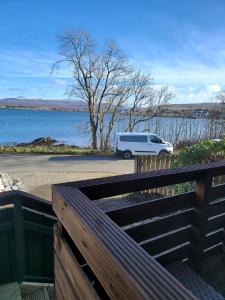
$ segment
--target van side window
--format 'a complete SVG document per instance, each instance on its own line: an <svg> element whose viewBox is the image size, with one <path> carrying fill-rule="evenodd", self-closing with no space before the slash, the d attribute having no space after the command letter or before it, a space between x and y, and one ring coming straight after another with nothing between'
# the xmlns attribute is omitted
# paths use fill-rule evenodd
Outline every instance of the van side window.
<svg viewBox="0 0 225 300"><path fill-rule="evenodd" d="M150 135L149 138L150 136L150 141L153 143L161 144L162 142L162 141L159 137L154 135Z"/></svg>
<svg viewBox="0 0 225 300"><path fill-rule="evenodd" d="M146 136L144 135L121 135L120 137L120 141L125 142L138 142L147 143L147 134Z"/></svg>

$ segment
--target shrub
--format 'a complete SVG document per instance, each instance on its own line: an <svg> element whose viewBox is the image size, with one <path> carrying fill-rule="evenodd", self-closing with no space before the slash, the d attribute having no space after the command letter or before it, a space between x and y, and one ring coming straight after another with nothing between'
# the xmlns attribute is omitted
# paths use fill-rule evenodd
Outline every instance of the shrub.
<svg viewBox="0 0 225 300"><path fill-rule="evenodd" d="M205 163L219 161L225 159L225 139L219 141L210 140L201 142L190 147L182 150L180 152L175 158L172 163L172 167L182 166L193 165L191 164ZM194 189L194 182L186 182L188 183L178 184L170 187L170 193L175 194L183 193L188 192ZM216 179L214 178L215 184L217 180L221 184L221 178Z"/></svg>
<svg viewBox="0 0 225 300"><path fill-rule="evenodd" d="M224 140L218 141L210 140L199 143L183 150L178 154L174 162L174 166L182 166L195 164L200 163L204 163L216 161L220 160L225 159L225 139L222 139Z"/></svg>
<svg viewBox="0 0 225 300"><path fill-rule="evenodd" d="M179 150L185 149L194 145L200 142L199 140L183 140L179 141L176 145L176 149Z"/></svg>

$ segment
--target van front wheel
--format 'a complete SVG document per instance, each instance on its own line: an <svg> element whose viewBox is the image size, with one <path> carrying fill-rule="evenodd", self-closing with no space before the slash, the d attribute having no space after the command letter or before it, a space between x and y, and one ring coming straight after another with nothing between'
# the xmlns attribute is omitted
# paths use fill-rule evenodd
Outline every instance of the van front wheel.
<svg viewBox="0 0 225 300"><path fill-rule="evenodd" d="M168 155L169 153L165 150L161 150L159 153L159 155Z"/></svg>
<svg viewBox="0 0 225 300"><path fill-rule="evenodd" d="M127 150L125 152L124 150L123 157L126 159L131 159L132 158L132 154L131 151Z"/></svg>

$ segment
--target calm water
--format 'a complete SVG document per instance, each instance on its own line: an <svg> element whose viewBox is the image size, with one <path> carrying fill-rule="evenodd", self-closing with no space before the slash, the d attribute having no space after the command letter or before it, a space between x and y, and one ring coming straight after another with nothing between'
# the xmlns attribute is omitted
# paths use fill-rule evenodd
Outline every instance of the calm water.
<svg viewBox="0 0 225 300"><path fill-rule="evenodd" d="M88 138L85 138L81 131L81 127L83 123L87 120L88 115L84 112L73 112L51 111L18 110L10 109L0 109L0 143L25 142L31 141L37 138L47 136L54 138L58 141L62 142L75 144L80 145L87 145L89 142Z"/></svg>
<svg viewBox="0 0 225 300"><path fill-rule="evenodd" d="M9 143L28 142L40 137L49 136L56 139L57 141L82 146L90 144L90 140L83 132L81 128L88 120L88 112L74 112L52 111L17 110L11 109L0 109L0 143ZM162 138L171 140L176 133L177 130L179 130L182 119L170 118L160 118L160 120L151 120L151 131L159 134ZM192 130L199 131L204 127L204 120L186 119L185 123L189 122L195 125ZM127 118L123 116L123 121L118 122L115 126L115 131L123 131L124 118ZM144 129L144 127L138 129L140 130Z"/></svg>

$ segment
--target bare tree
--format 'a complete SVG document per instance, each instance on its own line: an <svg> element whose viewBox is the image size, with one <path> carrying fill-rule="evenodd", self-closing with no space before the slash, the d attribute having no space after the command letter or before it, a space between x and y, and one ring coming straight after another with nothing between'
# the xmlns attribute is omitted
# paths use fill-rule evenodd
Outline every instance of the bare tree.
<svg viewBox="0 0 225 300"><path fill-rule="evenodd" d="M102 108L109 103L114 112L119 107L113 103L121 94L119 87L121 81L125 79L130 74L131 70L127 58L120 49L114 42L107 42L100 48L90 34L82 30L73 30L71 31L67 31L58 37L59 41L59 53L62 57L62 60L58 61L53 65L53 71L58 64L64 63L68 64L71 70L74 81L68 88L68 92L70 96L74 96L78 99L86 101L88 106L90 127L92 138L92 147L97 150L98 144L98 134L99 126L102 121Z"/></svg>
<svg viewBox="0 0 225 300"><path fill-rule="evenodd" d="M132 91L131 97L130 97L128 105L130 104L130 109L128 115L128 122L127 126L125 130L131 132L136 128L139 124L148 122L151 118L158 116L162 112L164 105L168 104L169 100L174 97L173 93L169 91L168 87L164 86L156 90L153 86L153 80L151 74L138 71L134 73L131 79L130 84Z"/></svg>
<svg viewBox="0 0 225 300"><path fill-rule="evenodd" d="M54 64L53 70L62 63L66 64L71 72L73 81L67 88L67 93L77 99L86 101L89 114L89 122L93 148L103 150L107 149L110 143L110 139L115 123L119 118L122 107L130 107L128 114L128 123L126 131L132 131L137 128L138 124L144 123L160 113L163 107L173 96L166 86L158 89L153 88L153 80L150 74L136 71L131 67L127 58L114 41L108 41L99 46L88 32L78 29L79 30L66 31L58 37L59 45L59 53L62 58Z"/></svg>
<svg viewBox="0 0 225 300"><path fill-rule="evenodd" d="M223 90L219 93L218 98L219 99L221 103L225 105L225 90Z"/></svg>

